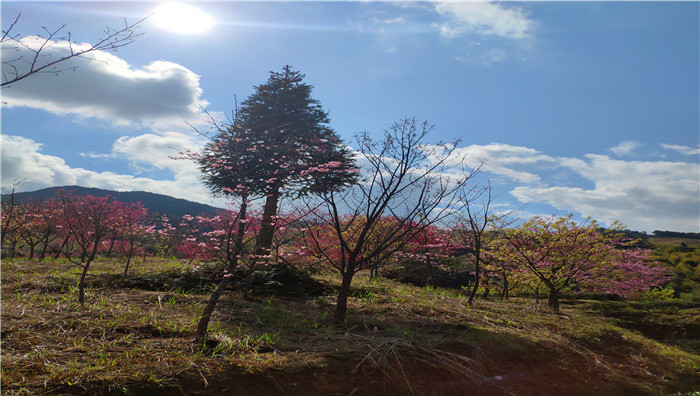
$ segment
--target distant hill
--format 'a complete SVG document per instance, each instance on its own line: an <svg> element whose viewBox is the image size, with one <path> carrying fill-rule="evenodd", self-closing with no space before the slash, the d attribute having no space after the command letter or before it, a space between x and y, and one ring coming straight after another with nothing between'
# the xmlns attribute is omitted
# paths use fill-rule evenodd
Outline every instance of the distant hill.
<svg viewBox="0 0 700 396"><path fill-rule="evenodd" d="M643 232L626 229L621 231L625 237L644 240L656 243L677 243L690 241L694 244L700 244L700 233L688 232L664 231L656 230L651 234ZM605 228L600 228L600 230L605 230Z"/></svg>
<svg viewBox="0 0 700 396"><path fill-rule="evenodd" d="M100 197L111 196L118 201L127 203L140 202L153 214L167 215L173 217L180 217L186 214L194 216L201 214L212 215L219 209L209 205L198 203L161 194L140 191L132 192L121 192L102 189L77 186L65 186L63 187L52 187L30 192L25 192L15 193L15 199L17 203L31 199L38 200L43 200L57 197L57 190L62 190L78 195L90 195ZM2 198L3 203L7 198L4 194Z"/></svg>

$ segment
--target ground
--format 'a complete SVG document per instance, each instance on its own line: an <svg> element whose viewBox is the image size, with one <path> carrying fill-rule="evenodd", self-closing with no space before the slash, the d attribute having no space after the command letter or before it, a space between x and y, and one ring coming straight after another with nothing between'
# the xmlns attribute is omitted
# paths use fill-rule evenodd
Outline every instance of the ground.
<svg viewBox="0 0 700 396"><path fill-rule="evenodd" d="M135 274L121 279L122 263L115 259L97 261L90 274L86 305L78 305L75 287L78 272L65 261L2 260L2 392L7 395L36 394L189 394L388 395L396 394L435 395L485 394L490 395L594 395L687 394L700 390L700 304L683 302L564 301L562 315L554 315L531 299L477 301L471 308L457 291L414 287L382 279L373 281L360 276L355 283L347 323L337 324L332 321L333 289L339 282L332 274L317 275L317 279L329 285L330 294L305 298L261 296L251 300L234 291L227 294L210 326L211 340L205 345L194 344L193 337L199 313L207 300L206 284L191 285L175 275L186 272L187 264L172 260L150 259L133 263Z"/></svg>

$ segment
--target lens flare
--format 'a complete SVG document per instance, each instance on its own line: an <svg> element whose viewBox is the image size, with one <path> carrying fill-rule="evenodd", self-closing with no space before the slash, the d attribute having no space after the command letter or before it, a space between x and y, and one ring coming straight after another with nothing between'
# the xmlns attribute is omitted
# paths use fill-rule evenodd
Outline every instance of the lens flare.
<svg viewBox="0 0 700 396"><path fill-rule="evenodd" d="M198 8L191 5L180 3L161 3L155 10L152 19L155 25L163 29L174 33L187 34L198 34L207 32L214 26L215 20L209 15Z"/></svg>

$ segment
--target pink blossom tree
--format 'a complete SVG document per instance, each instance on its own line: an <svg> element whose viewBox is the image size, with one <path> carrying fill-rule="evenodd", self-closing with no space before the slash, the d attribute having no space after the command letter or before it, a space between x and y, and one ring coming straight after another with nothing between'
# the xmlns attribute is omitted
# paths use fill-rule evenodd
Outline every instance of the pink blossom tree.
<svg viewBox="0 0 700 396"><path fill-rule="evenodd" d="M247 215L247 201L243 201L240 212L228 211L221 211L214 217L197 216L196 218L186 218L182 220L193 223L186 235L185 244L190 251L206 259L215 259L222 263L226 268L218 285L211 295L198 322L195 338L199 343L206 340L208 326L219 299L230 284L234 271L239 267L247 240L246 234L250 237L250 226Z"/></svg>
<svg viewBox="0 0 700 396"><path fill-rule="evenodd" d="M559 310L559 300L561 293L569 291L589 291L615 293L627 296L665 283L668 279L661 268L650 268L645 262L647 252L626 248L628 244L614 231L621 226L616 223L612 230L601 231L595 221L589 219L580 225L572 220L573 214L565 217L542 218L536 217L515 228L508 229L502 234L506 243L500 244L497 253L499 259L513 263L518 267L525 269L548 289L548 304L557 314Z"/></svg>
<svg viewBox="0 0 700 396"><path fill-rule="evenodd" d="M61 192L60 197L60 203L62 226L73 242L77 250L74 255L66 251L66 257L75 265L82 269L78 284L78 300L81 305L85 302L84 284L87 273L91 264L97 256L99 246L118 224L119 214L123 206L120 202L112 200L111 197L79 196L72 195Z"/></svg>
<svg viewBox="0 0 700 396"><path fill-rule="evenodd" d="M135 203L127 204L122 205L117 216L114 231L119 240L116 248L121 252L126 259L123 276L127 276L132 257L138 248L137 246L139 238L147 234L154 232L155 226L148 221L148 210L139 202Z"/></svg>

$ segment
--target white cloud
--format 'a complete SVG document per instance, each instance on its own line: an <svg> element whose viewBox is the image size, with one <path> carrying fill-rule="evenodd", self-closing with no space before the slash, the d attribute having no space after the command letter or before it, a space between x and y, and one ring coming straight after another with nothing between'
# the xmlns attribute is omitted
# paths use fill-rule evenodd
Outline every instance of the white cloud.
<svg viewBox="0 0 700 396"><path fill-rule="evenodd" d="M196 152L203 146L203 142L197 136L176 132L165 132L159 135L153 134L146 134L133 137L125 136L118 138L113 145L111 155L126 159L138 167L143 164L161 169L166 169L182 177L199 176L191 161L171 158L180 156L179 153L188 149Z"/></svg>
<svg viewBox="0 0 700 396"><path fill-rule="evenodd" d="M636 141L628 140L622 142L616 146L610 148L610 151L619 156L632 154L631 153L642 146L642 144Z"/></svg>
<svg viewBox="0 0 700 396"><path fill-rule="evenodd" d="M556 157L543 154L532 148L496 143L485 145L473 145L455 149L456 158L466 158L468 166L477 166L483 161L482 169L488 173L506 177L517 183L511 190L511 195L521 203L550 205L558 210L590 216L609 225L613 220L619 220L632 229L651 231L658 229L696 232L700 231L700 165L696 163L661 161L628 161L611 158L605 155L589 154L582 157ZM581 181L590 183L592 187L582 187Z"/></svg>
<svg viewBox="0 0 700 396"><path fill-rule="evenodd" d="M120 125L140 124L160 129L185 125L185 121L200 122L200 105L206 106L207 102L201 98L202 90L199 86L199 76L181 65L165 61L156 61L140 68L134 68L121 58L103 51L93 51L80 58L74 58L61 64L62 71L56 75L48 73L33 75L3 90L3 98L8 107L25 106L42 109L59 114L74 114L84 118L95 117ZM43 63L69 54L69 42L59 41L50 43L42 52L45 56ZM18 51L12 55L31 59L29 50L12 41L2 43L2 52ZM22 38L22 44L36 49L44 40L34 36ZM15 62L20 72L28 69L29 63ZM89 44L73 45L82 47Z"/></svg>
<svg viewBox="0 0 700 396"><path fill-rule="evenodd" d="M438 25L442 36L451 38L471 33L475 33L486 36L494 35L500 37L511 39L523 39L531 37L536 23L529 19L523 10L515 7L507 7L490 2L456 2L448 1L435 3L435 10L447 19Z"/></svg>
<svg viewBox="0 0 700 396"><path fill-rule="evenodd" d="M207 203L218 202L212 200L209 191L198 179L198 173L195 166L188 161L182 161L172 180L156 180L150 178L119 174L112 172L97 172L69 166L62 158L41 153L42 145L30 139L18 136L2 135L2 179L6 184L19 177L26 181L23 187L25 191L54 186L76 185L109 189L120 191L145 191L164 194L199 202ZM161 163L162 159L154 159L154 163Z"/></svg>
<svg viewBox="0 0 700 396"><path fill-rule="evenodd" d="M557 161L552 157L540 154L537 150L530 148L515 146L499 143L492 143L488 145L472 145L462 148L456 148L454 158L465 159L470 167L478 167L483 161L482 169L497 174L505 176L513 180L523 183L535 183L541 181L541 177L534 173L523 170L523 166L531 166L535 165L540 167Z"/></svg>
<svg viewBox="0 0 700 396"><path fill-rule="evenodd" d="M406 34L433 34L437 31L444 38L443 43L455 47L456 54L455 59L471 65L486 66L509 59L527 59L521 54L517 56L506 56L515 50L520 52L531 48L537 23L529 18L526 12L520 8L489 1L463 2L459 1L438 1L429 3L413 2L394 2L393 10L400 9L400 16L394 15L391 10L374 11L370 14L349 21L359 32L372 33L383 48L385 53L397 52L400 48L404 48L407 42L416 42L406 38ZM431 15L426 21L426 13Z"/></svg>
<svg viewBox="0 0 700 396"><path fill-rule="evenodd" d="M661 146L665 149L673 150L685 155L696 155L694 156L700 155L700 146L695 148L687 146L661 143Z"/></svg>
<svg viewBox="0 0 700 396"><path fill-rule="evenodd" d="M561 158L560 165L572 169L581 176L593 182L595 187L588 189L574 187L552 186L544 187L518 186L512 190L511 194L523 203L535 202L548 204L560 210L578 212L609 224L615 220L621 220L628 228L650 231L657 229L665 229L697 232L700 228L700 179L700 170L697 164L680 162L644 161L626 161L611 159L607 155L585 155L587 161Z"/></svg>

